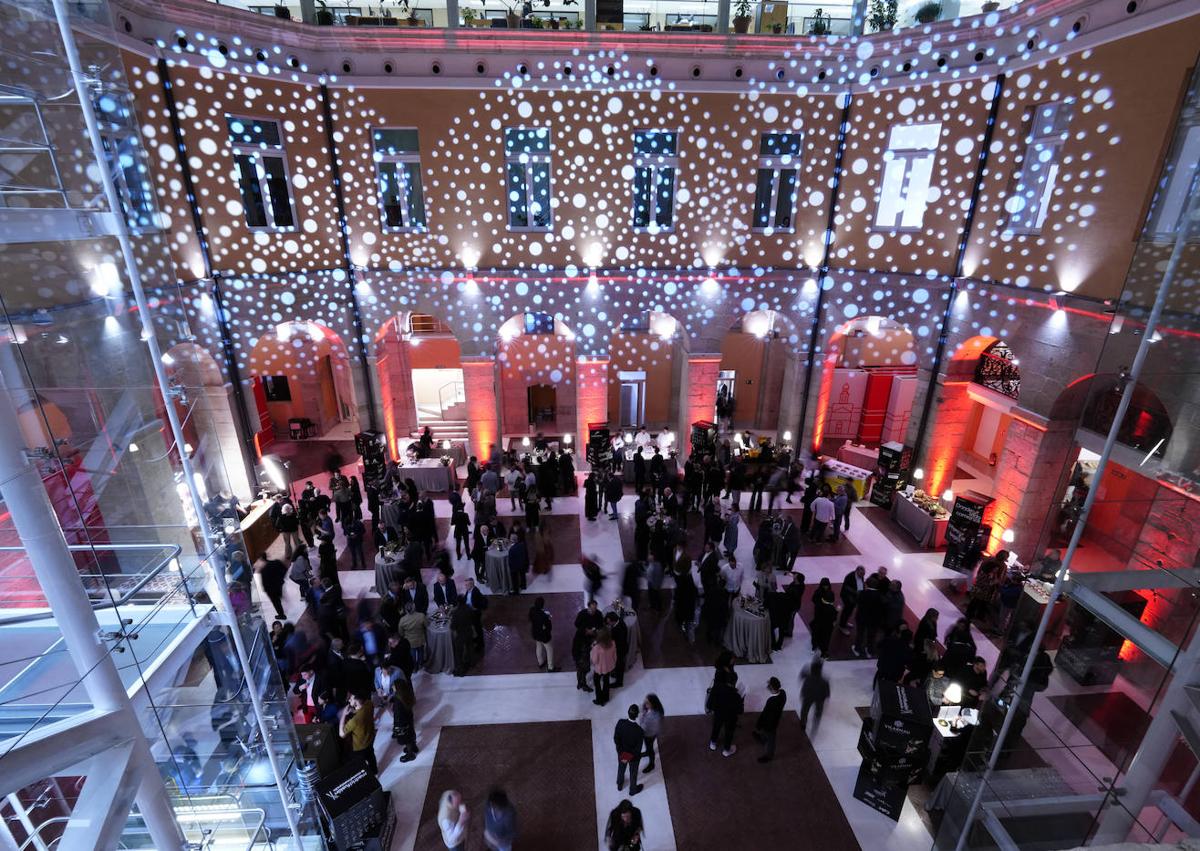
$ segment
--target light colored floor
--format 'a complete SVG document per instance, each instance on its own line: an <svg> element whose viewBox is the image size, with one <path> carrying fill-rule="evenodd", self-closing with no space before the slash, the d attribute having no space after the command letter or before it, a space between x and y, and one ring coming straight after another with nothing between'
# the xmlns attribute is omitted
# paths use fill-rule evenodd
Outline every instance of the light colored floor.
<svg viewBox="0 0 1200 851"><path fill-rule="evenodd" d="M611 731L627 705L655 691L671 714L700 714L712 670L698 667L646 670L638 662L607 707L595 707L590 696L576 690L573 672L455 678L421 672L416 677L419 757L407 765L397 761L398 749L389 741L390 719L382 719L377 747L383 785L392 790L400 827L394 849L412 849L442 726L587 719L592 721L598 834L602 832L607 815L623 796L615 789ZM897 823L852 798L860 758L856 748L861 723L855 708L870 704L874 660L829 663L832 695L813 746L861 846L866 849L930 849L932 838L909 801ZM837 583L860 562L870 570L886 564L890 577L902 580L908 608L919 615L930 607L938 609L942 633L961 613L929 580L959 576L941 567L941 554L901 554L855 509L848 536L860 556L804 557L801 567L810 585L825 576ZM1094 792L1099 777L1111 777L1115 768L1047 699L1050 695L1120 688L1145 707L1148 698L1128 681L1087 690L1057 672L1049 689L1038 697L1025 736L1078 792ZM788 708L797 708L798 672L810 656L807 626L798 621L795 635L768 665L744 666L741 671L748 689L747 711L758 711L765 698L765 681L771 674L780 678L790 695ZM580 498L561 498L554 501L554 515L579 515L582 551L596 557L610 577L600 597L606 602L616 596L622 553L617 525L603 516L591 523L581 516ZM645 791L635 798L646 820L646 849L676 848L661 769L644 778ZM581 590L580 573L575 570L556 570L532 580L525 594ZM372 571L343 573L344 597L371 596ZM756 749L746 729L737 735L744 749L732 758L743 764L747 782L754 782ZM738 546L739 561L749 565L754 541L749 528L743 527ZM998 653L991 639L977 632L978 651L992 666ZM780 748L786 748L802 734L798 729L780 730ZM287 613L298 616L302 608L289 582ZM455 561L458 581L473 573L469 560ZM623 498L620 510L632 514L633 496ZM438 516L449 515L448 502L437 500ZM497 503L500 515L512 515L503 497Z"/></svg>

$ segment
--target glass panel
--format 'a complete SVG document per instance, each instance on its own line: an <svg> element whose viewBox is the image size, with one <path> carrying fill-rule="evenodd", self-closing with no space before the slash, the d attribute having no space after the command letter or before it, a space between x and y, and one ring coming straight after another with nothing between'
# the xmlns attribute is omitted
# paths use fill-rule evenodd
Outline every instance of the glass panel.
<svg viewBox="0 0 1200 851"><path fill-rule="evenodd" d="M534 163L531 168L532 188L532 195L530 206L534 225L538 227L550 227L552 212L551 203L550 178L550 168L548 163Z"/></svg>
<svg viewBox="0 0 1200 851"><path fill-rule="evenodd" d="M771 199L776 173L774 169L763 168L758 170L754 205L753 222L753 228L767 228L770 223L770 209Z"/></svg>
<svg viewBox="0 0 1200 851"><path fill-rule="evenodd" d="M231 116L226 117L231 138L235 144L258 145L270 147L279 147L282 145L277 122Z"/></svg>
<svg viewBox="0 0 1200 851"><path fill-rule="evenodd" d="M509 227L525 227L529 225L526 179L526 165L516 162L509 162L508 167L509 209Z"/></svg>
<svg viewBox="0 0 1200 851"><path fill-rule="evenodd" d="M665 167L658 170L657 181L657 195L656 224L661 227L671 227L673 220L674 183L675 169L671 167Z"/></svg>
<svg viewBox="0 0 1200 851"><path fill-rule="evenodd" d="M268 223L262 191L258 178L254 156L246 154L235 154L235 161L238 171L238 180L247 224L251 227L266 227Z"/></svg>
<svg viewBox="0 0 1200 851"><path fill-rule="evenodd" d="M637 167L635 171L633 195L634 207L633 223L635 227L648 227L650 219L650 208L651 202L650 183L653 171L648 167Z"/></svg>
<svg viewBox="0 0 1200 851"><path fill-rule="evenodd" d="M790 229L792 225L792 218L797 171L793 169L784 169L779 172L779 186L776 203L775 227L782 229Z"/></svg>
<svg viewBox="0 0 1200 851"><path fill-rule="evenodd" d="M408 219L410 227L424 227L426 223L420 167L420 163L405 163L407 179L408 193Z"/></svg>
<svg viewBox="0 0 1200 851"><path fill-rule="evenodd" d="M373 131L373 141L376 152L382 155L394 155L419 151L418 130L409 128L381 128Z"/></svg>
<svg viewBox="0 0 1200 851"><path fill-rule="evenodd" d="M405 226L403 201L400 197L400 184L397 172L399 165L391 162L380 162L378 166L378 170L380 189L380 202L384 215L385 226L391 228L400 228Z"/></svg>
<svg viewBox="0 0 1200 851"><path fill-rule="evenodd" d="M507 153L548 153L550 149L550 132L548 128L507 128L505 132L505 147Z"/></svg>
<svg viewBox="0 0 1200 851"><path fill-rule="evenodd" d="M639 131L634 133L634 151L638 154L646 154L664 156L674 156L677 151L677 133L672 131Z"/></svg>
<svg viewBox="0 0 1200 851"><path fill-rule="evenodd" d="M289 228L294 226L294 222L289 191L289 185L282 157L266 156L263 158L263 168L266 173L268 189L271 197L272 211L274 220L273 225L280 228Z"/></svg>
<svg viewBox="0 0 1200 851"><path fill-rule="evenodd" d="M769 133L763 134L760 144L760 154L764 156L799 156L802 142L802 135L797 133Z"/></svg>

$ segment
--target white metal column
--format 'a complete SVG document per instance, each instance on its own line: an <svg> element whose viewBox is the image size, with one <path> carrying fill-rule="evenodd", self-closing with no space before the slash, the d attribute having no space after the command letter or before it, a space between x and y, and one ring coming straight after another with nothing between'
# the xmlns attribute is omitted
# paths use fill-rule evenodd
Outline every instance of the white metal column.
<svg viewBox="0 0 1200 851"><path fill-rule="evenodd" d="M185 448L186 443L163 363L161 351L142 283L128 227L110 169L89 89L90 79L84 72L65 0L53 0L54 12L91 144L93 157L101 176L107 205L113 212L123 261L138 311L143 337L147 345L158 386L165 402L164 407L182 469L182 474L194 508L216 590L215 601L232 637L252 703L256 722L296 848L304 847L297 817L276 750L272 745L271 728L267 723L262 698L251 675L250 658L229 598L224 566L217 558L203 502L198 491L195 472Z"/></svg>
<svg viewBox="0 0 1200 851"><path fill-rule="evenodd" d="M130 721L140 765L153 764L147 742L141 730L114 661L100 638L101 628L84 589L60 525L38 471L27 460L13 395L26 392L11 369L0 369L0 493L63 638L64 643L95 709L121 712ZM144 773L136 800L157 847L165 849L181 848L184 842L162 780L155 769L152 777ZM11 341L4 341L3 362L11 363Z"/></svg>

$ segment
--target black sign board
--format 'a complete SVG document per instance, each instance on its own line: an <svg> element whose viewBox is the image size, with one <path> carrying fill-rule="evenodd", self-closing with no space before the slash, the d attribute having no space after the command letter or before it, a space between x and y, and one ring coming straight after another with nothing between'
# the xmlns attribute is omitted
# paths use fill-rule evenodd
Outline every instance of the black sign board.
<svg viewBox="0 0 1200 851"><path fill-rule="evenodd" d="M348 849L384 821L384 801L382 789L375 775L370 772L365 760L353 759L340 769L322 778L314 787L320 807L328 821L335 846L340 849Z"/></svg>
<svg viewBox="0 0 1200 851"><path fill-rule="evenodd" d="M388 458L388 446L386 433L381 432L366 431L355 434L355 451L362 457L364 481L369 482L376 482L382 479L386 472L386 465Z"/></svg>
<svg viewBox="0 0 1200 851"><path fill-rule="evenodd" d="M710 421L700 420L691 423L690 441L693 455L699 455L714 452L716 447L717 426Z"/></svg>
<svg viewBox="0 0 1200 851"><path fill-rule="evenodd" d="M880 445L877 467L875 473L876 479L873 485L870 500L873 504L890 508L893 494L904 486L911 452L908 448L896 442L890 442Z"/></svg>
<svg viewBox="0 0 1200 851"><path fill-rule="evenodd" d="M872 771L868 763L864 762L859 771L853 793L855 798L895 821L899 820L907 793L907 785L888 783L884 778Z"/></svg>
<svg viewBox="0 0 1200 851"><path fill-rule="evenodd" d="M960 493L956 497L950 513L946 534L947 553L942 566L952 569L962 571L970 568L968 555L978 537L987 503L974 500Z"/></svg>
<svg viewBox="0 0 1200 851"><path fill-rule="evenodd" d="M593 466L609 464L612 460L612 452L611 435L607 423L588 423L588 441L586 451L586 460Z"/></svg>
<svg viewBox="0 0 1200 851"><path fill-rule="evenodd" d="M880 680L877 684L871 707L870 716L875 725L873 743L878 749L896 753L904 752L927 743L933 727L933 721L928 699L923 689Z"/></svg>

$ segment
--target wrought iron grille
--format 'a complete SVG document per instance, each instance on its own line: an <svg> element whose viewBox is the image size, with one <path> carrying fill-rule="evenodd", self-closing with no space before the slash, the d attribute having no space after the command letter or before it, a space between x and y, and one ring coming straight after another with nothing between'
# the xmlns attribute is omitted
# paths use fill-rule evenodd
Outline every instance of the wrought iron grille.
<svg viewBox="0 0 1200 851"><path fill-rule="evenodd" d="M1010 348L1002 341L997 341L983 351L976 366L974 382L1016 400L1019 396L1020 378L1018 362Z"/></svg>

